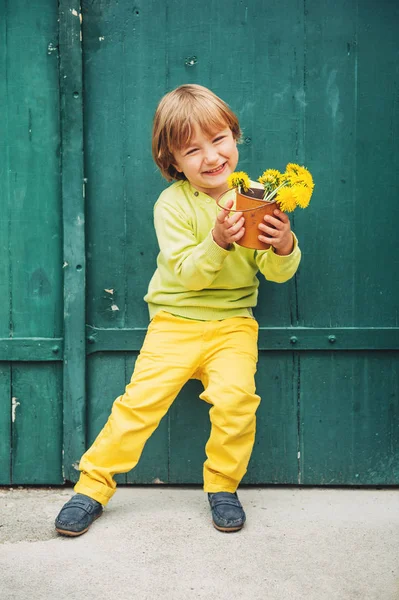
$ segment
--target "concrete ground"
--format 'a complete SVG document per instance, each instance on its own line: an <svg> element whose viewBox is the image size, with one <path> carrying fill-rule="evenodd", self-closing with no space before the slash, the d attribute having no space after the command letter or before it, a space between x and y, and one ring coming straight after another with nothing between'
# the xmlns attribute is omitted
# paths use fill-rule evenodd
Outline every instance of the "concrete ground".
<svg viewBox="0 0 399 600"><path fill-rule="evenodd" d="M186 600L195 599L218 600L399 600L399 490L270 487L240 489L240 497L247 513L247 524L240 533L224 534L212 528L206 497L200 489L157 486L120 488L100 518L87 533L77 539L57 536L53 528L54 517L71 494L71 488L12 489L0 488L0 599L5 600L97 600L103 598L122 600Z"/></svg>

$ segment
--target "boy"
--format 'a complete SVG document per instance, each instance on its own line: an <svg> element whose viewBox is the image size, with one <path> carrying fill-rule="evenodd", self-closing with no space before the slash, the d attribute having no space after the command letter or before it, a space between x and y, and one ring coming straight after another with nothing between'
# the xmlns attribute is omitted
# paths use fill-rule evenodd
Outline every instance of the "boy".
<svg viewBox="0 0 399 600"><path fill-rule="evenodd" d="M128 472L137 464L145 443L157 426L183 385L191 378L200 379L205 387L201 398L210 404L211 435L206 445L207 460L204 464L204 490L208 495L214 527L223 532L239 531L244 525L245 513L235 491L246 471L254 443L256 414L260 399L255 390L258 324L253 317L252 308L257 304L258 270L269 280L282 283L294 275L300 261L300 251L287 216L276 209L274 217L267 216L260 226L259 239L273 246L267 251L254 251L235 244L244 234L242 213L229 214L232 202L226 203L226 210L219 211L215 201L227 188L226 178L235 170L238 160L237 142L241 133L237 117L226 104L209 90L199 85L183 85L166 95L161 101L155 113L152 144L154 160L167 180L176 181L161 194L154 207L154 222L160 249L157 265L145 299L148 304L151 322L131 380L122 396L115 400L108 422L80 463L81 476L75 487L76 494L62 509L56 520L56 530L63 535L76 536L86 532L115 492L114 474Z"/></svg>

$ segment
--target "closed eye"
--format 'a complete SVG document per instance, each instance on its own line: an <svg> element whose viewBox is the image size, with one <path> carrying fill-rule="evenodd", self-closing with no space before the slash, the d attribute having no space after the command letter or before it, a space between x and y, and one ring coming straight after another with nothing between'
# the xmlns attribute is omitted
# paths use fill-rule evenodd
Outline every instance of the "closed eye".
<svg viewBox="0 0 399 600"><path fill-rule="evenodd" d="M214 143L222 140L225 139L226 136L224 135L223 135L216 137L213 141Z"/></svg>
<svg viewBox="0 0 399 600"><path fill-rule="evenodd" d="M192 154L198 150L198 148L192 148L188 150L185 154L185 156L187 156L191 154Z"/></svg>

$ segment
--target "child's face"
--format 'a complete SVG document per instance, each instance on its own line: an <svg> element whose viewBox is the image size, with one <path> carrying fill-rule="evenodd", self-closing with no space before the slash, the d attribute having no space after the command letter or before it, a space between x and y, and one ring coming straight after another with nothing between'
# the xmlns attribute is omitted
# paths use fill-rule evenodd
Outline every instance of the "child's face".
<svg viewBox="0 0 399 600"><path fill-rule="evenodd" d="M216 199L228 189L227 178L235 169L238 162L238 155L237 144L229 127L216 132L210 137L203 133L198 126L194 126L192 138L187 146L174 153L175 161L174 166L179 172L183 172L188 181L198 190L203 192Z"/></svg>

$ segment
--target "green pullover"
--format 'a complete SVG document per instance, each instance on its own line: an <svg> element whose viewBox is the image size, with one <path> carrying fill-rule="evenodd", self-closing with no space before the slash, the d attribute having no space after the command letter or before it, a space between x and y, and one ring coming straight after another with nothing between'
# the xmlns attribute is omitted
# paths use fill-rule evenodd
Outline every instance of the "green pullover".
<svg viewBox="0 0 399 600"><path fill-rule="evenodd" d="M186 318L201 320L220 320L237 316L252 317L252 308L256 306L257 301L259 281L256 275L259 270L270 281L282 283L290 279L295 273L300 262L301 254L297 239L294 234L294 248L291 254L287 256L277 255L272 248L260 251L245 248L235 244L228 250L223 249L213 240L212 232L219 209L214 199L204 193L195 190L188 181L178 181L162 192L154 207L154 222L160 250L157 260L157 268L150 282L148 292L144 298L148 304L151 319L161 310Z"/></svg>

